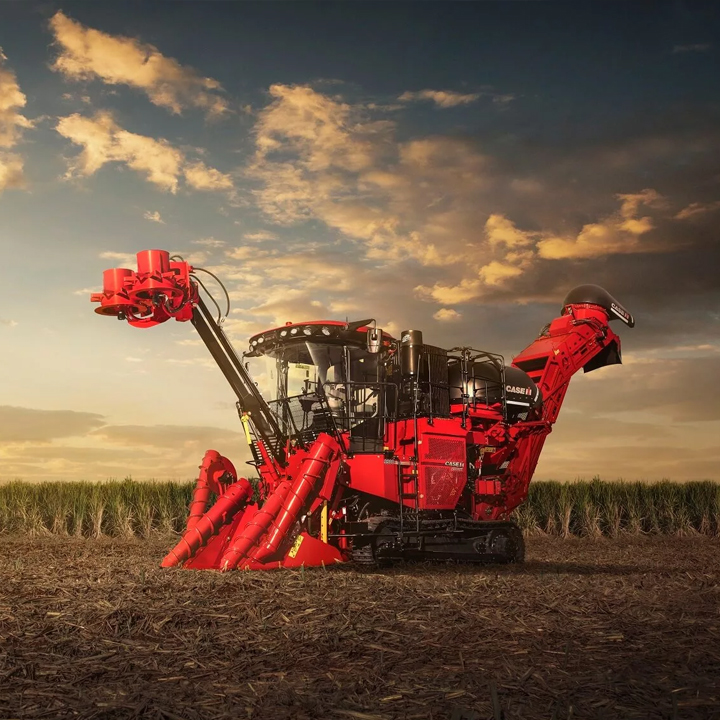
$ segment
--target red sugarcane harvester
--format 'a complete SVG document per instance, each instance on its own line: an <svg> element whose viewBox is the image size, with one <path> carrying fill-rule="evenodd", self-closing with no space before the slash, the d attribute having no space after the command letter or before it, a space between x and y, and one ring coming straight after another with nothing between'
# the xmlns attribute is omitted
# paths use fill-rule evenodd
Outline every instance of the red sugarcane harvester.
<svg viewBox="0 0 720 720"><path fill-rule="evenodd" d="M560 313L508 366L501 355L460 346L448 350L426 344L419 330L402 331L398 340L383 332L372 319L353 322L315 321L288 324L251 337L248 351L239 357L222 329L222 317L217 302L218 320L200 296L200 269L159 249L137 253L138 270L114 269L104 271L103 292L91 295L98 314L115 316L135 327L148 328L173 318L193 324L236 395L239 416L252 457L253 481L238 475L231 461L212 449L205 453L183 536L161 564L166 567L230 570L326 565L351 560L373 566L403 559L437 559L478 562L523 562L524 536L509 516L525 499L542 448L558 414L573 373L621 363L620 340L607 323L616 318L633 328L634 318L600 286L582 285L567 294Z"/></svg>

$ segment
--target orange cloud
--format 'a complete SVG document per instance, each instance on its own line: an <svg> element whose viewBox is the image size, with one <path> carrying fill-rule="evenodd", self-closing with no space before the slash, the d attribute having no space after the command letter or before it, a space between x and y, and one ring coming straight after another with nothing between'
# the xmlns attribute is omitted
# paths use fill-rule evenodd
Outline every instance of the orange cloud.
<svg viewBox="0 0 720 720"><path fill-rule="evenodd" d="M192 187L199 190L230 190L233 186L233 182L230 176L222 173L216 169L208 167L203 163L198 161L190 164L185 167L183 171L187 184Z"/></svg>
<svg viewBox="0 0 720 720"><path fill-rule="evenodd" d="M22 115L19 110L26 105L26 97L20 89L14 72L4 65L7 58L0 47L0 147L9 148L17 144L24 129L33 127L33 122Z"/></svg>
<svg viewBox="0 0 720 720"><path fill-rule="evenodd" d="M66 16L62 11L58 11L49 21L59 53L51 67L71 80L84 80L97 78L109 85L123 84L142 90L153 104L164 107L177 114L187 107L194 106L206 111L209 116L218 116L228 110L228 102L219 94L222 89L218 81L200 76L194 69L181 65L176 59L165 57L153 46L128 37L116 36L86 27Z"/></svg>
<svg viewBox="0 0 720 720"><path fill-rule="evenodd" d="M26 97L20 89L14 72L5 65L7 58L0 47L0 148L10 149L17 145L20 140L24 130L33 127L34 123L25 117L20 111L26 104ZM0 193L5 189L24 187L24 160L19 154L6 152L0 152Z"/></svg>
<svg viewBox="0 0 720 720"><path fill-rule="evenodd" d="M111 113L99 110L91 119L76 113L59 119L56 128L57 132L83 148L79 156L69 162L67 177L90 176L108 162L120 162L145 176L148 182L174 194L178 188L179 178L183 175L188 186L200 190L222 190L231 189L233 185L231 177L200 162L189 162L181 151L163 139L156 139L126 131L116 123Z"/></svg>
<svg viewBox="0 0 720 720"><path fill-rule="evenodd" d="M584 260L621 253L660 252L667 250L652 232L668 210L666 201L653 189L616 195L619 206L614 212L586 224L573 234L546 227L523 228L494 207L500 183L508 184L516 193L531 197L545 190L537 179L501 177L493 159L479 151L477 144L463 138L435 136L398 141L393 121L374 121L368 105L354 105L306 86L273 85L270 104L258 113L254 131L256 150L246 175L259 183L253 193L262 212L273 224L293 225L314 219L335 233L336 243L348 242L360 260L383 269L403 263L406 277L424 278L413 283L417 297L448 306L497 295L498 290L510 290L544 261ZM268 278L264 267L247 268L251 253L241 258L245 279L264 291L258 277ZM324 286L324 303L334 303L336 287ZM272 262L279 263L286 250L278 247ZM357 298L344 296L343 301L355 302Z"/></svg>
<svg viewBox="0 0 720 720"><path fill-rule="evenodd" d="M316 218L346 237L364 241L367 258L380 262L396 262L411 257L427 267L459 263L458 248L469 241L464 230L457 232L459 222L472 231L478 192L489 186L486 160L465 141L437 136L398 144L394 139L394 123L369 119L366 106L353 106L306 87L274 85L271 90L274 101L259 114L255 129L256 152L247 174L261 184L254 194L262 212L275 223L288 225Z"/></svg>
<svg viewBox="0 0 720 720"><path fill-rule="evenodd" d="M20 155L7 153L0 153L0 193L6 189L20 188L25 187L24 172L24 160Z"/></svg>
<svg viewBox="0 0 720 720"><path fill-rule="evenodd" d="M720 200L708 203L702 203L698 202L692 203L681 210L674 216L675 219L680 220L685 220L712 212L720 209Z"/></svg>
<svg viewBox="0 0 720 720"><path fill-rule="evenodd" d="M468 302L480 296L482 291L482 285L479 279L475 278L465 278L455 285L447 285L439 282L429 288L421 285L414 288L416 295L422 299L431 300L443 305L450 304L458 304Z"/></svg>
<svg viewBox="0 0 720 720"><path fill-rule="evenodd" d="M441 322L456 322L462 318L462 314L451 308L442 308L435 313L434 312L433 318Z"/></svg>
<svg viewBox="0 0 720 720"><path fill-rule="evenodd" d="M516 265L496 261L492 261L479 270L479 275L485 285L494 286L501 285L507 280L520 275L523 273L523 269Z"/></svg>
<svg viewBox="0 0 720 720"><path fill-rule="evenodd" d="M496 247L502 245L509 249L520 247L524 247L533 243L535 234L531 232L523 231L517 229L514 223L509 220L501 214L491 214L487 220L485 226L485 233L491 247Z"/></svg>
<svg viewBox="0 0 720 720"><path fill-rule="evenodd" d="M623 254L656 251L655 247L642 241L642 236L654 228L653 220L648 216L636 218L641 206L660 208L665 206L665 201L655 190L647 189L635 194L620 194L616 196L622 202L618 212L597 223L586 224L575 238L551 237L541 240L537 246L540 257L547 259L592 258L613 254Z"/></svg>

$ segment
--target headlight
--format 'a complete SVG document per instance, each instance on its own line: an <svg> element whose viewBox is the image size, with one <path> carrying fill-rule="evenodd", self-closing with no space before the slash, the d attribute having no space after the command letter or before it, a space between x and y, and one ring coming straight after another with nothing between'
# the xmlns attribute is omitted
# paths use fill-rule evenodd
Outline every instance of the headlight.
<svg viewBox="0 0 720 720"><path fill-rule="evenodd" d="M292 335L296 335L298 331L298 328L293 328L290 330L290 334Z"/></svg>
<svg viewBox="0 0 720 720"><path fill-rule="evenodd" d="M312 328L308 327L304 327L303 329L303 333L307 336L310 336L312 333Z"/></svg>
<svg viewBox="0 0 720 720"><path fill-rule="evenodd" d="M264 338L265 337L261 336L257 339L257 343L262 343L264 342Z"/></svg>
<svg viewBox="0 0 720 720"><path fill-rule="evenodd" d="M322 334L326 336L328 336L331 334L329 328L325 326L324 325L321 329Z"/></svg>
<svg viewBox="0 0 720 720"><path fill-rule="evenodd" d="M282 330L280 333L280 337L286 337L288 331L286 330Z"/></svg>

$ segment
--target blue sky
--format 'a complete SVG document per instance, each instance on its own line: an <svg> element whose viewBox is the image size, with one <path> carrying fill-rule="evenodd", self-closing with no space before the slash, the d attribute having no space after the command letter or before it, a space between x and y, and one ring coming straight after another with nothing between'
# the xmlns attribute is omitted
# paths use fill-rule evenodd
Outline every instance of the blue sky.
<svg viewBox="0 0 720 720"><path fill-rule="evenodd" d="M390 333L415 326L438 345L466 344L516 355L556 313L567 290L586 281L603 285L635 313L639 327L623 333L626 365L575 378L536 477L717 478L720 453L718 222L720 215L720 12L714 3L121 3L0 3L0 244L5 262L0 307L0 478L191 477L205 449L212 446L236 459L243 453L230 393L189 326L174 323L143 332L94 315L87 294L100 288L103 268L128 264L139 249L158 247L181 253L222 275L232 293L233 311L225 327L241 350L250 333L290 320L375 316Z"/></svg>

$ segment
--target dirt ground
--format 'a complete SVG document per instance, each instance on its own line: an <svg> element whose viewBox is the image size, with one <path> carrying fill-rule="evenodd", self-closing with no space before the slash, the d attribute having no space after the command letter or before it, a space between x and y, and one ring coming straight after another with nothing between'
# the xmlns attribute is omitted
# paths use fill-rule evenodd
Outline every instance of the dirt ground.
<svg viewBox="0 0 720 720"><path fill-rule="evenodd" d="M0 538L0 718L156 718L160 720L234 718L371 720L425 718L438 720L531 719L720 719L720 542L700 537L674 538L655 537L609 540L529 538L527 564L518 567L406 566L374 571L342 566L333 569L230 574L160 569L158 565L169 542Z"/></svg>

